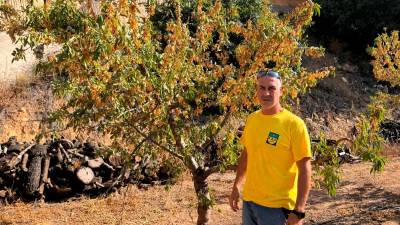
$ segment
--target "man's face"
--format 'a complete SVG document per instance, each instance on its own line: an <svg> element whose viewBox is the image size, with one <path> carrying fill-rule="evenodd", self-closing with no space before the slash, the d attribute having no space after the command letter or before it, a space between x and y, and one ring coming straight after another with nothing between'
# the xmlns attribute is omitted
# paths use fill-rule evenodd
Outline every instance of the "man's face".
<svg viewBox="0 0 400 225"><path fill-rule="evenodd" d="M270 77L262 77L257 79L257 97L263 109L270 109L276 106L279 104L280 98L282 95L282 87L281 82L279 79Z"/></svg>

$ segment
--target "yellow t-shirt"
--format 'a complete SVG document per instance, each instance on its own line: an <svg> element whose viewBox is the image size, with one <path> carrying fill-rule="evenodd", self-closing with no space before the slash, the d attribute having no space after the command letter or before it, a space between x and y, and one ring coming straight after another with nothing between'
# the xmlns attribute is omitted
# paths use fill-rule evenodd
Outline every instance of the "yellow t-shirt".
<svg viewBox="0 0 400 225"><path fill-rule="evenodd" d="M298 170L296 162L306 157L311 157L310 139L305 124L301 118L300 118L285 109L278 113L273 115L264 115L260 110L253 113L248 117L243 134L240 141L247 151L247 159L246 180L243 192L243 199L246 201L251 201L257 204L268 207L277 208L284 207L290 210L294 208L297 196L297 184Z"/></svg>

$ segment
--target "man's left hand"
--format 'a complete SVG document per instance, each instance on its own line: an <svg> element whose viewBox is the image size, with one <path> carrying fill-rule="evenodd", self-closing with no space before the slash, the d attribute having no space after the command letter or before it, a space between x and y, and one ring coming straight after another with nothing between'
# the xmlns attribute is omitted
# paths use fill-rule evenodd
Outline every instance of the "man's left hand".
<svg viewBox="0 0 400 225"><path fill-rule="evenodd" d="M303 224L303 220L300 220L297 216L293 214L289 214L289 216L286 222L286 225L301 225Z"/></svg>

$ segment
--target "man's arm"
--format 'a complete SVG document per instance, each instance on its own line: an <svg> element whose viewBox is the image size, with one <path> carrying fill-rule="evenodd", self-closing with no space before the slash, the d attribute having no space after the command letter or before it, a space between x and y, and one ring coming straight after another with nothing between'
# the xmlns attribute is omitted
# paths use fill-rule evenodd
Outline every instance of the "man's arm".
<svg viewBox="0 0 400 225"><path fill-rule="evenodd" d="M298 188L297 198L295 206L295 209L298 211L304 212L310 189L311 189L311 159L308 157L306 157L297 162L297 166L299 171L297 188Z"/></svg>
<svg viewBox="0 0 400 225"><path fill-rule="evenodd" d="M296 162L299 171L297 187L298 191L297 196L295 207L295 210L300 212L304 212L310 189L311 189L311 160L308 156ZM296 215L292 214L290 214L286 224L289 225L299 225L303 224L302 220L299 219Z"/></svg>
<svg viewBox="0 0 400 225"><path fill-rule="evenodd" d="M240 156L238 164L236 173L236 177L232 190L231 194L229 199L230 205L233 211L237 211L239 208L239 204L238 206L239 200L239 190L245 178L245 176L247 165L247 153L245 148L244 148Z"/></svg>

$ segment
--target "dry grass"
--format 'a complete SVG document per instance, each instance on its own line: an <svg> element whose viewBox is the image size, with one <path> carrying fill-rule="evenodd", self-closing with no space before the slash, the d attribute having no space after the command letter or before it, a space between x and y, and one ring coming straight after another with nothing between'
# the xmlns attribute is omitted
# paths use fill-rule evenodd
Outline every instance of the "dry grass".
<svg viewBox="0 0 400 225"><path fill-rule="evenodd" d="M197 216L195 205L196 199L189 176L185 174L179 182L168 190L164 187L158 186L145 190L141 190L133 186L126 187L108 197L96 199L91 199L84 197L77 200L63 203L26 203L20 202L16 204L4 207L1 214L0 219L5 224L55 224L59 225L64 224L127 224L131 225L148 224L178 224L183 225L190 224L194 224ZM234 176L233 174L228 174L224 175L216 175L212 177L212 186L218 188L213 190L216 197L216 205L213 212L213 224L239 224L240 218L240 214L231 212L227 204L227 194Z"/></svg>

